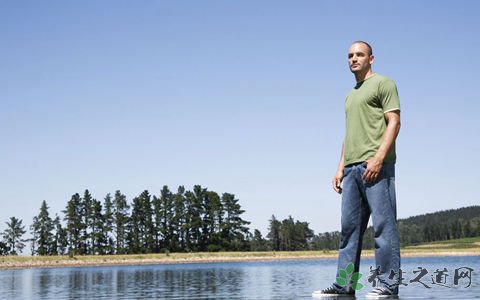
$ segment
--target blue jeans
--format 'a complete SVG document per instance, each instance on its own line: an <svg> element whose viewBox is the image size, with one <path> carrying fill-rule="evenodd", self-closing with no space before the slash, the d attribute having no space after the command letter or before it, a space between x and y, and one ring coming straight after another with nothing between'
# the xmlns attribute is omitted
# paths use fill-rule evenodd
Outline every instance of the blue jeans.
<svg viewBox="0 0 480 300"><path fill-rule="evenodd" d="M395 186L394 182L395 174L395 165L390 163L384 163L376 181L372 183L367 183L361 178L366 168L366 162L347 166L344 169L341 216L341 235L339 251L338 269L345 269L349 263L354 263L354 272L358 272L359 268L363 236L371 214L375 240L375 258L376 264L372 269L378 268L378 286L389 287L394 293L398 293L398 274L400 266L400 248L397 228ZM363 274L364 280L372 274Z"/></svg>

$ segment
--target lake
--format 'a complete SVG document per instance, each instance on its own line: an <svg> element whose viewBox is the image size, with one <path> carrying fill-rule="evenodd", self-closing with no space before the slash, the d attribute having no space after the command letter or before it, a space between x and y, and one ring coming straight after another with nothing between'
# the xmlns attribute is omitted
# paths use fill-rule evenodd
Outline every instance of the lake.
<svg viewBox="0 0 480 300"><path fill-rule="evenodd" d="M312 299L312 292L329 286L334 279L336 268L336 260L330 259L304 260L225 263L129 266L58 268L11 270L0 271L0 299L190 299ZM480 257L430 257L428 258L402 258L402 286L400 290L400 299L480 299ZM363 276L359 281L366 287L357 292L356 299L364 299L375 281L369 282L371 276L370 267L374 268L374 260L364 258L360 271Z"/></svg>

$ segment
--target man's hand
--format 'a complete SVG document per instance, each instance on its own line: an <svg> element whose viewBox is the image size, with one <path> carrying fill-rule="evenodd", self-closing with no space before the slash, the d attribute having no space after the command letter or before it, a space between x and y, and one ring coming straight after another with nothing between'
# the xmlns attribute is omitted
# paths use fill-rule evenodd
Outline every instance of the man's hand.
<svg viewBox="0 0 480 300"><path fill-rule="evenodd" d="M343 179L344 173L343 169L339 169L336 174L334 178L332 183L333 185L333 189L339 194L343 193L342 192L341 184Z"/></svg>
<svg viewBox="0 0 480 300"><path fill-rule="evenodd" d="M382 142L375 156L370 159L366 161L367 167L362 177L367 183L372 183L376 181L379 174L383 165L383 161L385 157L391 148L397 136L400 129L400 110L394 110L385 113L385 117L387 124L387 126L384 133Z"/></svg>
<svg viewBox="0 0 480 300"><path fill-rule="evenodd" d="M383 161L375 157L372 158L366 161L367 166L362 178L364 180L368 183L372 183L376 181L382 167Z"/></svg>

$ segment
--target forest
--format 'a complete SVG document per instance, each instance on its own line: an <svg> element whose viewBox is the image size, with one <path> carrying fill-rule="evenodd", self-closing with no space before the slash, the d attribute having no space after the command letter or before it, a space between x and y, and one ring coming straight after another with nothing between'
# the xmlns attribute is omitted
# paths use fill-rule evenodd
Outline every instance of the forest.
<svg viewBox="0 0 480 300"><path fill-rule="evenodd" d="M101 201L94 198L88 189L81 194L75 193L67 202L61 214L50 215L48 204L45 200L41 202L39 213L33 219L30 226L26 228L22 220L12 216L6 223L6 229L1 234L0 255L18 255L29 244L31 255L89 255L128 254L217 251L284 251L307 250L337 250L340 236L338 231L315 234L308 222L296 220L290 216L282 221L271 215L268 231L265 238L258 229L250 230L248 221L242 218L244 211L235 195L230 193L218 193L195 185L191 191L180 185L175 193L164 185L158 195L151 195L147 189L130 201L118 189L113 195L109 193ZM459 238L480 236L480 206L473 206L411 217L397 220L402 246ZM365 233L363 246L366 250L374 247L373 231L370 226ZM28 231L31 238L23 238Z"/></svg>
<svg viewBox="0 0 480 300"><path fill-rule="evenodd" d="M476 237L480 236L480 206L466 207L419 215L397 220L397 224L400 238L401 247L412 246L424 243L470 237ZM338 246L340 236L340 232L327 232L316 235L312 241L314 249L322 249L335 250ZM368 227L365 233L362 245L363 249L374 249L374 233L372 227Z"/></svg>

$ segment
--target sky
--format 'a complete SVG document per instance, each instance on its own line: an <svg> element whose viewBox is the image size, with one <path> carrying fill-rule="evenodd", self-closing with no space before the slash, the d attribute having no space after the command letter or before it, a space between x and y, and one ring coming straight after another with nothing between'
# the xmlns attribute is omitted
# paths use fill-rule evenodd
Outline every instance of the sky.
<svg viewBox="0 0 480 300"><path fill-rule="evenodd" d="M281 220L288 217L308 222L315 233L339 230L341 197L332 190L331 182L337 168L344 131L344 99L356 82L347 65L347 51L352 41L365 40L372 44L375 57L373 71L394 79L400 95L402 126L397 142L396 187L398 218L479 204L478 190L480 142L478 138L480 101L478 90L480 5L479 1L212 1L0 1L0 231L12 215L21 219L28 230L44 199L52 216L61 212L72 195L88 189L97 200L119 189L130 200L146 190L157 196L165 184L174 192L181 184L189 190L198 185L218 193L234 193L245 212L242 216L265 235L272 215Z"/></svg>

